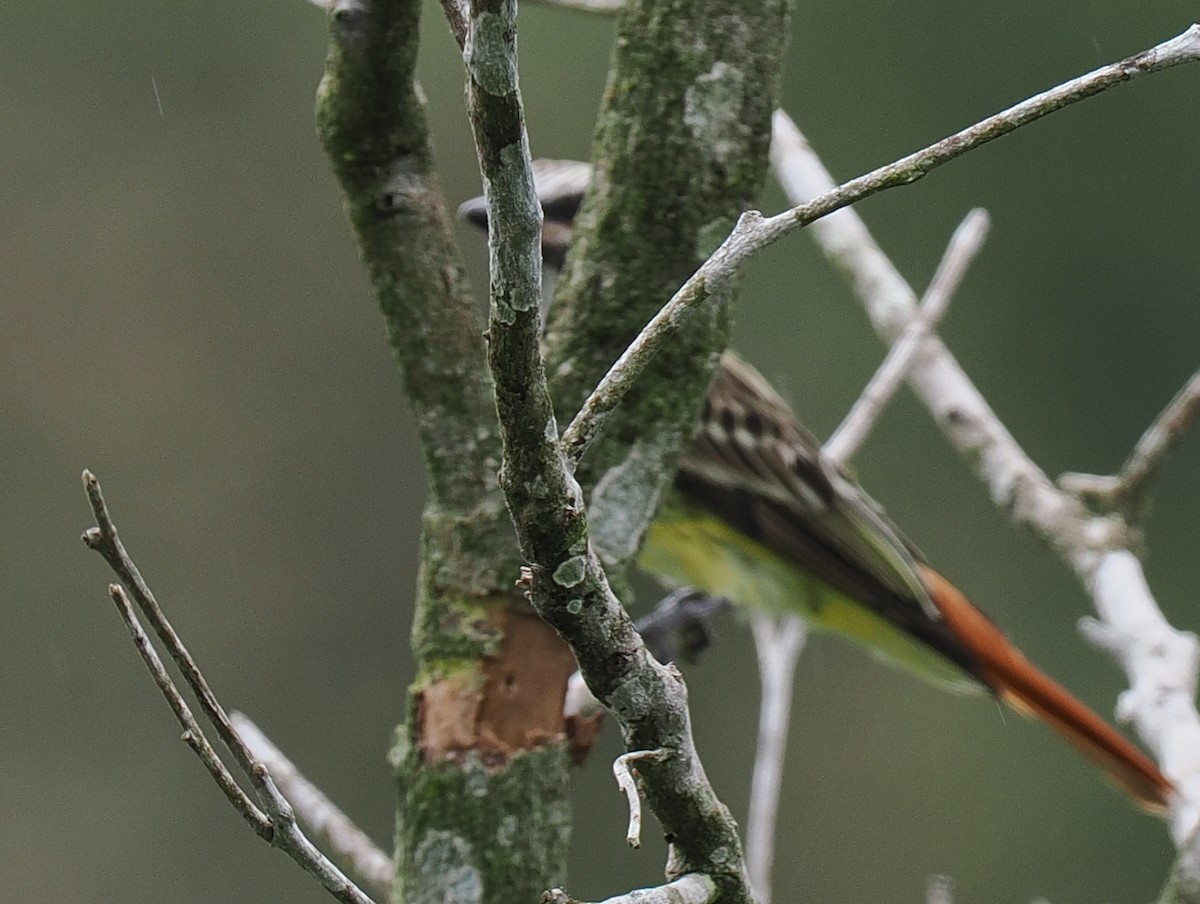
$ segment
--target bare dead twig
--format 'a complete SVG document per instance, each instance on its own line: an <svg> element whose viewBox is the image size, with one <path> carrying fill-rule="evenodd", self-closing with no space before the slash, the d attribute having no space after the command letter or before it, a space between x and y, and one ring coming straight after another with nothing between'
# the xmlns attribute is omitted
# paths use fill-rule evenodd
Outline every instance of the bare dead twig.
<svg viewBox="0 0 1200 904"><path fill-rule="evenodd" d="M1176 445L1192 422L1200 408L1200 369L1194 374L1142 436L1130 456L1117 475L1122 496L1127 499L1140 495L1149 481L1156 473L1168 454Z"/></svg>
<svg viewBox="0 0 1200 904"><path fill-rule="evenodd" d="M646 761L659 762L670 754L664 749L629 752L619 756L614 760L612 769L619 788L626 798L629 811L629 818L626 841L631 848L639 848L641 839L641 798L636 779L631 764Z"/></svg>
<svg viewBox="0 0 1200 904"><path fill-rule="evenodd" d="M660 887L638 889L607 899L599 904L710 904L716 900L718 890L711 878L702 874L689 873ZM555 888L548 891L543 897L543 904L582 904L571 897L562 889Z"/></svg>
<svg viewBox="0 0 1200 904"><path fill-rule="evenodd" d="M1181 440L1200 409L1200 370L1197 370L1160 413L1139 439L1129 457L1116 475L1064 474L1059 479L1059 484L1067 491L1098 499L1111 508L1120 508L1128 519L1140 515L1148 484L1158 472L1169 454Z"/></svg>
<svg viewBox="0 0 1200 904"><path fill-rule="evenodd" d="M109 592L134 640L137 649L153 678L184 730L183 739L195 752L229 801L260 837L269 842L274 834L270 820L250 799L237 783L212 746L167 672L151 641L145 632L123 587L118 584L110 584Z"/></svg>
<svg viewBox="0 0 1200 904"><path fill-rule="evenodd" d="M371 904L375 903L317 850L298 827L291 807L275 785L268 769L255 759L233 727L200 670L160 608L154 596L122 544L103 497L98 479L89 471L83 471L83 482L98 525L83 532L84 544L103 555L124 586L110 585L110 592L152 676L185 730L183 739L196 752L225 795L260 837L282 850L343 904ZM200 707L255 792L256 804L240 787L205 736L173 682L134 612L134 605L149 622L200 703Z"/></svg>
<svg viewBox="0 0 1200 904"><path fill-rule="evenodd" d="M230 713L231 722L258 761L268 769L277 786L291 805L299 820L313 836L314 840L335 859L342 863L363 883L370 886L382 900L390 896L395 870L393 859L383 850L315 785L303 775L295 765L261 730L248 716L235 711Z"/></svg>
<svg viewBox="0 0 1200 904"><path fill-rule="evenodd" d="M1105 628L1092 631L1119 660L1130 682L1130 690L1121 696L1118 717L1132 721L1178 790L1171 811L1172 837L1182 845L1200 816L1200 720L1193 701L1200 650L1193 635L1174 630L1161 615L1135 555L1126 548L1128 532L1119 516L1094 517L1078 498L1062 491L1029 459L940 340L929 335L907 380L955 447L972 463L996 502L1024 526L1046 539L1075 573L1092 598ZM880 336L893 342L914 315L916 295L875 242L856 212L846 208L814 224L812 234L824 252L846 273ZM775 114L772 160L789 199L797 204L827 192L833 180L797 128L784 113ZM1200 44L1200 28L1193 26L1179 41Z"/></svg>
<svg viewBox="0 0 1200 904"><path fill-rule="evenodd" d="M883 361L842 422L824 445L824 451L834 460L844 464L854 456L888 403L903 381L925 338L932 333L940 322L970 265L981 249L990 227L990 217L981 207L970 211L955 230L916 315L888 351Z"/></svg>
<svg viewBox="0 0 1200 904"><path fill-rule="evenodd" d="M538 0L545 5L555 6L589 12L609 15L617 13L625 5L625 0Z"/></svg>
<svg viewBox="0 0 1200 904"><path fill-rule="evenodd" d="M253 781L254 761L249 751L233 729L226 715L192 657L160 608L152 592L123 546L105 503L99 482L91 472L84 470L82 480L98 526L87 530L81 538L88 547L98 552L108 563L128 592L173 660L196 697L205 716L234 757L242 771Z"/></svg>
<svg viewBox="0 0 1200 904"><path fill-rule="evenodd" d="M779 619L764 613L755 613L751 619L759 667L761 690L758 732L746 831L747 867L758 904L770 904L778 806L792 707L795 667L807 641L807 625L801 617L789 616Z"/></svg>

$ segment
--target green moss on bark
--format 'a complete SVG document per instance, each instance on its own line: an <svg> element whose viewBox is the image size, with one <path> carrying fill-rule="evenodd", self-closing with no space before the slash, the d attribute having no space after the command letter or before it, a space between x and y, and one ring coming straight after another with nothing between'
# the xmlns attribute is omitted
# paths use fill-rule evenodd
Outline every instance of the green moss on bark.
<svg viewBox="0 0 1200 904"><path fill-rule="evenodd" d="M525 605L514 587L520 562L511 524L497 484L500 444L480 319L464 275L433 166L423 108L412 83L420 28L418 0L356 0L331 5L330 52L316 107L319 135L345 194L345 204L411 404L430 483L430 497L423 519L421 566L413 629L419 671L410 693L409 719L399 730L391 755L403 787L397 839L397 901L530 902L563 877L567 841L566 757L556 723L540 731L521 727L536 750L497 757L494 742L487 759L472 751L430 754L416 702L436 687L443 736L488 739L479 724L487 673L504 641L509 607Z"/></svg>
<svg viewBox="0 0 1200 904"><path fill-rule="evenodd" d="M787 29L788 3L776 0L731 5L722 0L666 0L656 3L630 3L621 14L613 70L605 93L593 149L595 176L576 223L575 242L558 285L547 331L548 368L560 423L568 422L595 384L644 325L728 233L738 217L756 199L766 171L770 129ZM725 301L698 311L653 363L619 409L609 418L602 437L589 451L577 474L589 491L619 466L622 496L656 500L669 480L696 418L720 351L727 343L730 321ZM637 544L599 548L608 565L626 562Z"/></svg>
<svg viewBox="0 0 1200 904"><path fill-rule="evenodd" d="M556 750L546 749L517 754L498 770L488 767L475 752L466 753L460 760L435 764L422 763L419 751L406 750L399 772L404 817L397 824L397 835L404 840L393 901L411 904L426 902L525 904L538 901L547 888L564 883L571 810L566 802L568 775L564 759ZM412 876L441 876L443 881L436 887L413 885ZM530 836L543 840L545 845L530 845Z"/></svg>

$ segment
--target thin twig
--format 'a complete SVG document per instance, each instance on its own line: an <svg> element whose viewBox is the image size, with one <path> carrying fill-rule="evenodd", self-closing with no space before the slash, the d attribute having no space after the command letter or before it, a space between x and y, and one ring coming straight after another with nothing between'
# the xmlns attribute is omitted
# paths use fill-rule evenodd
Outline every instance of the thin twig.
<svg viewBox="0 0 1200 904"><path fill-rule="evenodd" d="M1149 481L1154 477L1167 455L1176 445L1200 409L1200 370L1198 370L1164 409L1139 440L1130 456L1117 475L1121 495L1127 499L1140 495Z"/></svg>
<svg viewBox="0 0 1200 904"><path fill-rule="evenodd" d="M232 726L200 670L169 623L120 540L96 477L85 469L82 479L98 525L85 531L82 540L105 558L124 586L110 585L110 592L151 674L184 728L184 740L195 751L232 804L262 838L285 853L343 904L375 904L370 897L363 892L309 841L297 825L291 807L276 786L266 766L255 760ZM200 704L205 715L235 759L259 799L256 806L238 786L231 773L209 743L168 674L136 616L130 597L154 628L159 639L168 650Z"/></svg>
<svg viewBox="0 0 1200 904"><path fill-rule="evenodd" d="M329 852L330 856L346 865L349 870L384 899L390 896L395 867L392 858L386 853L315 785L311 783L273 742L244 714L235 711L230 713L231 722L258 761L268 768L281 792L288 800L300 820L312 834L316 842Z"/></svg>
<svg viewBox="0 0 1200 904"><path fill-rule="evenodd" d="M543 4L549 6L555 6L564 8L609 15L619 12L625 4L625 0L537 0Z"/></svg>
<svg viewBox="0 0 1200 904"><path fill-rule="evenodd" d="M990 218L983 208L975 208L969 212L953 233L938 268L920 305L919 311L888 351L883 361L843 421L824 445L824 451L834 460L845 464L855 455L884 409L903 381L925 338L937 328L971 263L982 248L990 226Z"/></svg>
<svg viewBox="0 0 1200 904"><path fill-rule="evenodd" d="M1147 485L1157 473L1169 454L1180 441L1200 409L1200 370L1198 370L1178 392L1142 435L1125 463L1115 476L1068 473L1059 478L1060 485L1069 491L1098 498L1111 507L1120 507L1130 519L1139 514Z"/></svg>
<svg viewBox="0 0 1200 904"><path fill-rule="evenodd" d="M664 749L629 752L619 756L614 760L612 769L619 788L626 798L629 810L629 818L626 841L631 848L639 848L641 839L641 796L637 786L637 782L630 764L647 761L659 762L669 754Z"/></svg>
<svg viewBox="0 0 1200 904"><path fill-rule="evenodd" d="M184 729L183 739L196 754L229 801L258 835L268 842L272 840L273 830L269 819L250 799L237 783L212 746L167 672L161 660L139 621L131 603L123 588L118 584L110 584L109 592L133 639L138 652L164 697Z"/></svg>
<svg viewBox="0 0 1200 904"><path fill-rule="evenodd" d="M787 616L778 620L764 613L755 613L751 619L760 674L761 690L758 732L747 825L747 867L758 904L770 904L772 896L772 875L778 806L792 707L795 668L807 640L807 625L799 616Z"/></svg>
<svg viewBox="0 0 1200 904"><path fill-rule="evenodd" d="M195 695L205 716L213 726L222 742L230 750L242 771L253 781L253 758L232 727L226 715L197 665L159 606L152 592L123 546L105 503L99 482L90 471L84 470L82 480L98 526L85 532L82 540L107 561L179 669L186 683Z"/></svg>
<svg viewBox="0 0 1200 904"><path fill-rule="evenodd" d="M688 310L722 293L754 254L791 232L880 191L917 181L934 169L982 145L1063 108L1139 76L1200 58L1200 25L1194 25L1184 33L1132 57L1104 66L1024 101L921 150L854 179L809 201L767 219L754 210L742 215L730 236L652 319L603 378L563 434L562 447L569 463L576 463L643 370L686 318Z"/></svg>
<svg viewBox="0 0 1200 904"><path fill-rule="evenodd" d="M665 885L652 888L635 889L627 893L607 899L599 904L710 904L718 899L718 889L711 877L697 873L688 873ZM584 904L577 901L560 888L548 890L543 897L543 904Z"/></svg>
<svg viewBox="0 0 1200 904"><path fill-rule="evenodd" d="M919 358L909 372L909 383L957 450L971 463L997 503L1021 524L1047 540L1072 569L1091 596L1104 626L1105 643L1122 665L1131 687L1120 699L1118 717L1132 722L1178 790L1172 802L1171 828L1176 844L1183 844L1200 817L1200 720L1193 701L1200 650L1193 635L1174 630L1164 619L1150 591L1137 558L1126 548L1128 533L1120 517L1094 517L1077 497L1061 491L1026 455L936 334L924 340ZM844 270L881 338L893 342L914 315L916 295L876 243L855 211L847 208L813 225L812 234L831 261ZM772 160L791 203L822 195L835 183L795 125L781 112L775 113ZM1199 33L1195 26L1185 36L1195 40Z"/></svg>

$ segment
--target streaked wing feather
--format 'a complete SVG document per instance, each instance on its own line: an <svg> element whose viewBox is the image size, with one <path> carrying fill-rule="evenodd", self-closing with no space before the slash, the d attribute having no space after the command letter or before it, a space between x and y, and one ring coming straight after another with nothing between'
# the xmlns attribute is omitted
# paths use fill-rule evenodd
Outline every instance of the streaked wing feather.
<svg viewBox="0 0 1200 904"><path fill-rule="evenodd" d="M917 570L920 555L859 485L824 456L817 440L801 426L788 406L750 366L728 352L716 374L698 434L684 457L676 483L679 490L782 557L797 564L839 592L866 605L973 674L978 674L974 658L942 621Z"/></svg>

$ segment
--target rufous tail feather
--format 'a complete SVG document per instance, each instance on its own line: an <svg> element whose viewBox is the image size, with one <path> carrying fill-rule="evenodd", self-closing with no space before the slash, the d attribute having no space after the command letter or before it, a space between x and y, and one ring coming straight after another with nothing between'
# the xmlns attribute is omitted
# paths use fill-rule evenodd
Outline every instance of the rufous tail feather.
<svg viewBox="0 0 1200 904"><path fill-rule="evenodd" d="M1136 803L1148 811L1161 813L1166 810L1173 787L1152 762L1106 722L1029 662L980 611L943 577L925 566L919 566L933 602L949 626L977 659L981 676L996 696L1018 711L1036 716L1104 771L1115 784L1129 794Z"/></svg>

